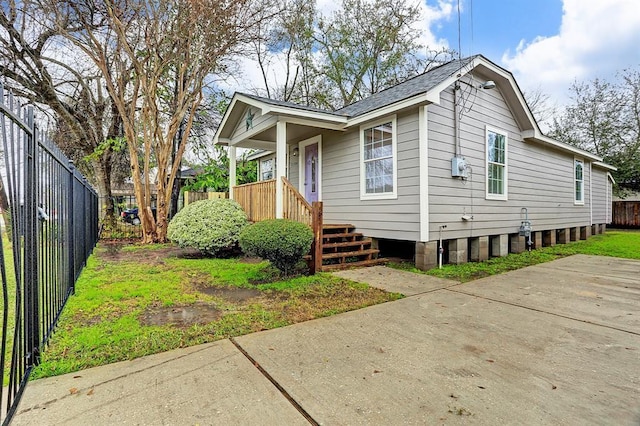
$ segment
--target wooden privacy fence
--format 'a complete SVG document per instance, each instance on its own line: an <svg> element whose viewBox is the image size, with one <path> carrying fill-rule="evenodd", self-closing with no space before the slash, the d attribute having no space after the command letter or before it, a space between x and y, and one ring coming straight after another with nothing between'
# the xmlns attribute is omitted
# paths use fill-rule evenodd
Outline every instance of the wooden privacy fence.
<svg viewBox="0 0 640 426"><path fill-rule="evenodd" d="M224 192L202 192L184 191L184 206L186 206L197 201L204 200L216 199L221 198L228 198L228 193Z"/></svg>
<svg viewBox="0 0 640 426"><path fill-rule="evenodd" d="M612 211L612 224L614 227L635 228L640 228L640 201L614 201Z"/></svg>

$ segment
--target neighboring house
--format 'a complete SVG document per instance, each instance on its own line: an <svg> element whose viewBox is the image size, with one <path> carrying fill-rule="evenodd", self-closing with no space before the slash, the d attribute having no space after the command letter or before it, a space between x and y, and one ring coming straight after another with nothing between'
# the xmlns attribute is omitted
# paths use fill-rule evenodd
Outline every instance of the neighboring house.
<svg viewBox="0 0 640 426"><path fill-rule="evenodd" d="M309 202L323 201L324 223L349 223L381 245L402 242L411 243L417 268L427 269L438 265L439 241L442 237L445 261L460 263L525 250L529 239L518 234L527 220L531 224L531 244L535 247L586 238L593 233L601 233L611 220L612 168L593 154L559 142L542 134L512 74L481 55L448 63L337 111L326 111L240 93L235 94L215 136L215 143L230 146L230 159L235 159L236 147L261 149L254 157L259 163L259 179L267 181L274 189L275 217L287 216L284 176ZM234 167L232 163L230 188L235 185Z"/></svg>

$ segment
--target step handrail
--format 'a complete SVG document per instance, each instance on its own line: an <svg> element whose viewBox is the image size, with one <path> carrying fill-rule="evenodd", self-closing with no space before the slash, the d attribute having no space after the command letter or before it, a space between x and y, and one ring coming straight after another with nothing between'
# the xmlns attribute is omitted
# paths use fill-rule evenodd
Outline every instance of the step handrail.
<svg viewBox="0 0 640 426"><path fill-rule="evenodd" d="M291 184L287 178L283 176L282 178L283 186L283 217L289 219L294 220L312 226L313 219L312 216L312 207L304 198L296 188Z"/></svg>

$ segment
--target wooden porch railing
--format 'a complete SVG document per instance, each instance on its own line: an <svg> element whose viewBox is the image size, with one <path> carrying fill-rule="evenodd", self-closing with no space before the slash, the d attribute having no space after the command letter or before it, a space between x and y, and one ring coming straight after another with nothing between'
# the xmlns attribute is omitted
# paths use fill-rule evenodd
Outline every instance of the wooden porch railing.
<svg viewBox="0 0 640 426"><path fill-rule="evenodd" d="M315 202L311 206L291 183L283 176L283 217L306 224L312 228L314 235L314 239L311 249L311 273L320 272L322 268L322 240L323 218L323 202ZM275 203L276 185L276 180L263 181L233 187L233 197L245 211L250 222L255 222L268 219L274 219L276 215Z"/></svg>
<svg viewBox="0 0 640 426"><path fill-rule="evenodd" d="M307 225L312 226L313 222L312 217L312 207L289 181L284 177L282 177L283 183L283 217L288 219L307 224Z"/></svg>
<svg viewBox="0 0 640 426"><path fill-rule="evenodd" d="M275 179L241 185L233 188L233 199L238 202L244 210L250 222L255 222L270 219L274 219L276 215L275 203L276 183Z"/></svg>

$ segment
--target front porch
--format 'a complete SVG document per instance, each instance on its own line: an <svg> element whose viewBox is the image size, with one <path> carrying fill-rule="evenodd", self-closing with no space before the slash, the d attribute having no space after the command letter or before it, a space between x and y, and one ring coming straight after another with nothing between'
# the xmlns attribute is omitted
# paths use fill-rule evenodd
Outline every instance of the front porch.
<svg viewBox="0 0 640 426"><path fill-rule="evenodd" d="M349 224L323 224L323 202L308 203L287 178L281 176L282 184L282 210L278 210L276 200L277 190L276 179L272 179L233 187L232 196L243 208L251 222L255 222L269 219L282 218L293 220L306 224L312 228L314 237L310 253L306 258L312 274L316 272L345 269L358 266L369 266L384 263L384 259L378 258L379 250L372 248L373 241L356 232L354 226Z"/></svg>

